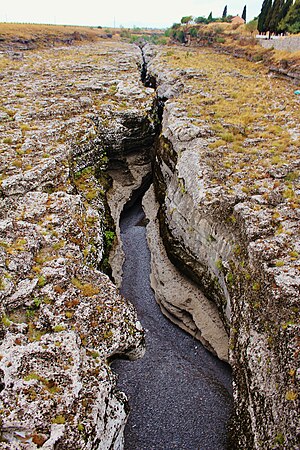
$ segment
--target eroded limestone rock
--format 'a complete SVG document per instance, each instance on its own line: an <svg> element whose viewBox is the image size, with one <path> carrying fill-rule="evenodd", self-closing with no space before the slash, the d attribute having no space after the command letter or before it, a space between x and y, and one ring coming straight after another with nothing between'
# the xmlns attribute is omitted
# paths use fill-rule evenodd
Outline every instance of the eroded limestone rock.
<svg viewBox="0 0 300 450"><path fill-rule="evenodd" d="M201 341L204 346L224 361L228 361L228 337L221 320L216 305L207 299L196 284L192 282L179 271L169 260L159 233L159 226L157 214L159 205L155 200L155 194L152 186L143 198L143 206L146 216L149 221L147 225L147 237L149 248L151 252L151 285L155 293L155 297L164 313L175 323Z"/></svg>
<svg viewBox="0 0 300 450"><path fill-rule="evenodd" d="M115 389L116 379L109 366L110 359L120 354L134 360L144 354L144 335L133 306L120 296L109 278L98 270L107 246L105 232L107 226L106 191L108 186L106 144L101 133L107 128L109 133L130 143L121 123L136 118L149 122L153 95L139 80L140 52L134 46L105 42L73 48L56 48L28 53L19 61L4 55L2 61L1 99L3 105L0 118L1 139L0 182L0 278L1 324L0 365L1 387L0 399L2 441L0 447L4 449L121 449L123 445L123 431L128 413L126 396ZM107 119L108 115L115 118L114 123ZM138 124L133 133L138 135Z"/></svg>
<svg viewBox="0 0 300 450"><path fill-rule="evenodd" d="M161 136L156 149L155 162L155 190L160 203L159 215L161 234L171 261L199 284L207 296L217 304L223 322L230 335L230 362L233 368L236 418L233 430L232 448L244 449L255 448L297 449L299 445L299 353L299 267L299 141L295 132L299 125L299 100L289 95L291 88L283 81L274 81L245 61L236 61L227 56L211 54L209 50L177 48L173 47L154 52L144 49L152 58L148 63L149 79L156 79L158 94L165 103ZM173 314L174 304L165 306ZM176 90L177 80L185 87Z"/></svg>

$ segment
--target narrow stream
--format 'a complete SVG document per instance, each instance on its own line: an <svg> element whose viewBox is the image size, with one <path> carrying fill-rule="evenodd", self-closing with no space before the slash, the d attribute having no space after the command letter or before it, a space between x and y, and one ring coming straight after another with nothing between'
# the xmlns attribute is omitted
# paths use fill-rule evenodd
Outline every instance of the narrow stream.
<svg viewBox="0 0 300 450"><path fill-rule="evenodd" d="M231 373L229 366L215 358L197 341L173 324L163 316L155 300L149 281L150 267L150 254L146 240L146 231L142 223L144 216L140 200L121 216L121 233L126 259L123 268L124 273L121 293L132 301L138 311L138 315L146 331L147 350L144 358L134 362L118 360L113 363L113 367L119 376L118 387L128 395L131 411L125 431L125 450L220 450L225 448L226 425L232 408Z"/></svg>

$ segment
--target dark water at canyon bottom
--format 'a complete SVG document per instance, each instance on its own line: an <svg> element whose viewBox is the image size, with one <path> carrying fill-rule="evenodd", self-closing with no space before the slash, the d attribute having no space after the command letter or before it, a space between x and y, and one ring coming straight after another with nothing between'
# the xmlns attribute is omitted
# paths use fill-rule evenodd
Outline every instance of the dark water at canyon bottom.
<svg viewBox="0 0 300 450"><path fill-rule="evenodd" d="M118 360L113 363L113 367L119 376L118 387L128 395L131 411L125 431L125 450L220 450L225 448L226 426L232 407L231 372L229 366L215 358L197 341L173 324L163 316L155 300L149 281L150 267L150 255L146 240L146 229L140 224L144 216L140 201L122 215L121 226L121 235L126 258L123 268L124 273L121 293L135 305L140 319L146 331L147 352L143 358L135 362Z"/></svg>

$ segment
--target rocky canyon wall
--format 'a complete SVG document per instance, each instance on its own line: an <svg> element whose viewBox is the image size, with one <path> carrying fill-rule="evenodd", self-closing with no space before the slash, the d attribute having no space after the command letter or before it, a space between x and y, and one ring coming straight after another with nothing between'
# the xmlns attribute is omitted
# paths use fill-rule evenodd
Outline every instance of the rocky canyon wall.
<svg viewBox="0 0 300 450"><path fill-rule="evenodd" d="M115 236L106 194L112 183L107 171L119 164L126 173L126 161L112 155L113 139L116 147L123 145L130 160L133 144L149 146L153 140L152 108L153 92L143 86L140 80L141 54L138 48L120 43L100 43L73 47L58 48L25 53L15 58L11 52L3 53L1 60L1 123L0 240L1 356L0 368L1 382L1 449L123 449L123 432L128 413L127 397L116 390L116 380L108 361L119 354L132 359L144 355L144 334L133 307L122 297L107 276L99 270ZM145 157L140 155L139 160L143 167Z"/></svg>
<svg viewBox="0 0 300 450"><path fill-rule="evenodd" d="M128 412L127 400L115 387L115 379L108 362L118 355L135 358L144 353L144 334L132 306L119 295L116 288L102 270L108 267L109 250L113 278L118 286L121 280L122 250L114 244L119 236L118 222L123 207L149 185L153 171L155 191L159 206L148 193L146 202L151 213L150 240L159 242L155 225L158 221L168 256L182 275L192 279L194 288L201 287L201 296L191 297L182 289L171 304L167 281L158 270L152 274L153 286L164 286L157 297L167 315L198 338L221 358L230 360L234 375L235 416L231 448L246 449L296 449L299 445L298 413L299 399L299 98L291 96L288 84L267 78L259 66L210 52L173 47L154 50L147 45L142 51L137 47L115 41L28 52L15 58L12 52L4 52L0 60L1 96L0 252L1 348L0 352L2 449L44 448L121 449L123 445L123 430ZM139 76L145 62L145 84L157 90L143 86ZM168 262L166 273L174 273ZM159 250L165 262L164 248Z"/></svg>
<svg viewBox="0 0 300 450"><path fill-rule="evenodd" d="M294 88L285 83L270 79L254 65L206 50L169 48L157 52L147 46L144 51L148 67L148 78L156 81L159 100L165 103L161 134L156 147L154 169L154 186L160 205L159 214L160 228L167 252L172 262L199 285L209 300L217 305L221 318L230 336L229 359L233 369L234 383L235 417L230 448L247 449L299 448L299 299L300 276L299 271L299 100L291 94ZM180 319L180 312L166 302L162 305L175 320ZM186 312L190 315L190 306L187 301Z"/></svg>

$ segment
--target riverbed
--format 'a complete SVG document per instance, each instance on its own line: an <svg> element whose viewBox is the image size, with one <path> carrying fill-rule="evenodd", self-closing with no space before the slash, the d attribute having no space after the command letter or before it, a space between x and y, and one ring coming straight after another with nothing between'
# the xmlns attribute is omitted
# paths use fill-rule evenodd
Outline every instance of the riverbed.
<svg viewBox="0 0 300 450"><path fill-rule="evenodd" d="M146 331L146 355L141 359L135 362L116 360L112 366L119 375L118 388L126 393L129 398L131 411L125 431L125 450L220 450L225 448L226 427L232 408L231 371L229 365L220 361L205 349L199 342L172 323L162 314L150 286L150 253L147 246L144 215L140 200L122 215L120 224L122 241L126 258L123 268L123 277L121 293L135 305L140 320Z"/></svg>

